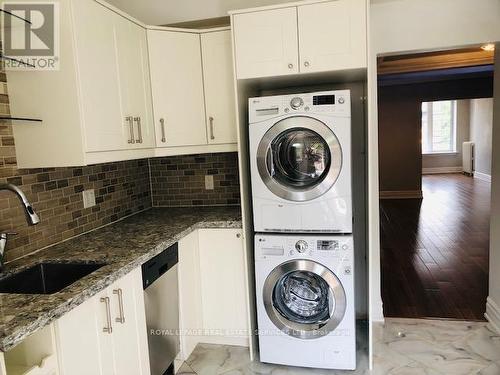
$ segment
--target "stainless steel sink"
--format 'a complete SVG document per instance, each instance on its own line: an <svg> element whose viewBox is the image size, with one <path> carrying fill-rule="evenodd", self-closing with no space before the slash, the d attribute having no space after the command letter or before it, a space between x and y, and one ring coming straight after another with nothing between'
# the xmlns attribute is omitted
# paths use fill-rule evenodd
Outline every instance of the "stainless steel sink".
<svg viewBox="0 0 500 375"><path fill-rule="evenodd" d="M52 294L58 292L82 278L97 270L105 265L101 263L48 263L40 263L29 268L4 278L0 280L0 293L23 294Z"/></svg>

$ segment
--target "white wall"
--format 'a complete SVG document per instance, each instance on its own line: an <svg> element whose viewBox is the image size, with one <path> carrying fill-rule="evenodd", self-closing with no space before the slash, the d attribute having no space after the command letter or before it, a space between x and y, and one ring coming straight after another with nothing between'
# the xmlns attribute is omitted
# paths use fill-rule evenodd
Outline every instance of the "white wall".
<svg viewBox="0 0 500 375"><path fill-rule="evenodd" d="M368 85L369 89L369 127L368 131L369 157L369 207L370 297L370 312L372 320L383 320L380 286L380 240L378 166L378 141L376 57L380 54L393 54L409 51L422 51L451 48L484 43L490 41L500 41L500 0L379 0L372 2L370 13ZM500 280L496 280L498 288ZM499 258L496 264L500 264ZM499 296L500 290L496 290Z"/></svg>
<svg viewBox="0 0 500 375"><path fill-rule="evenodd" d="M491 176L492 155L492 139L493 117L493 98L484 98L471 100L470 115L470 140L475 143L475 172L487 176Z"/></svg>
<svg viewBox="0 0 500 375"><path fill-rule="evenodd" d="M487 315L488 319L500 334L500 147L494 147L493 152L492 175L492 200L490 230L491 230L490 239L490 262L489 283L490 287L489 296L487 307ZM493 145L500 145L500 43L497 42L495 68L494 99L493 120Z"/></svg>
<svg viewBox="0 0 500 375"><path fill-rule="evenodd" d="M288 0L106 0L111 4L149 25L163 25L173 23L227 16L227 12L231 10L261 6L288 2Z"/></svg>

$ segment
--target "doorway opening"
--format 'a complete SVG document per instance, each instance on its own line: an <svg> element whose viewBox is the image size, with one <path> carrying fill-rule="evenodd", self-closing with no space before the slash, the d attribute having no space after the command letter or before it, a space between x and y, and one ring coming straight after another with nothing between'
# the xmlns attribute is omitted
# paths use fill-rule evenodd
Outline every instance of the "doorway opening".
<svg viewBox="0 0 500 375"><path fill-rule="evenodd" d="M382 296L385 317L422 318L438 318L468 320L484 320L488 291L491 179L494 52L477 47L465 49L385 57L378 58L379 157L380 187Z"/></svg>

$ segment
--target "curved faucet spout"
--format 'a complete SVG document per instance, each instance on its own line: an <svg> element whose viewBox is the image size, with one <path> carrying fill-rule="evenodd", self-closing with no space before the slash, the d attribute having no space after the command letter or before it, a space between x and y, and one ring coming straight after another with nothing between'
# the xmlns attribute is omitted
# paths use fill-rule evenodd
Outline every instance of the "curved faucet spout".
<svg viewBox="0 0 500 375"><path fill-rule="evenodd" d="M22 204L24 208L26 216L27 221L29 225L35 225L39 223L41 218L37 215L29 201L27 199L25 195L20 188L15 185L8 183L0 184L0 191L7 190L13 192L18 197Z"/></svg>

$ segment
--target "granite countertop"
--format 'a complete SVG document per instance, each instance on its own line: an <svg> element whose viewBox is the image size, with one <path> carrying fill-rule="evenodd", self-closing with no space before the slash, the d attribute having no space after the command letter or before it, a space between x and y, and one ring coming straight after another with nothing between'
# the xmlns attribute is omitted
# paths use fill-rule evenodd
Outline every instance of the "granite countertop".
<svg viewBox="0 0 500 375"><path fill-rule="evenodd" d="M52 322L102 290L126 274L161 252L193 231L202 228L241 228L241 211L239 207L206 207L202 208L154 208L134 215L115 223L42 250L22 259L9 263L0 278L41 262L73 262L106 263L106 266L83 278L59 292L51 295L0 294L0 351L8 351L28 336Z"/></svg>

